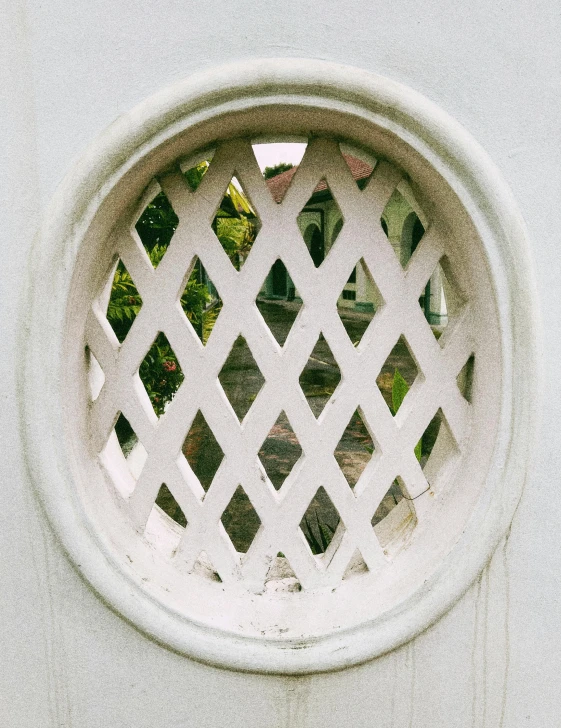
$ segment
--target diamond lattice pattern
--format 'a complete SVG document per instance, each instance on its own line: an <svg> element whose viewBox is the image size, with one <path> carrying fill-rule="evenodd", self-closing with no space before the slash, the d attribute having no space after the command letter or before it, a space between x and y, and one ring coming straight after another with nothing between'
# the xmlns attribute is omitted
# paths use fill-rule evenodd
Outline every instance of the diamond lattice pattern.
<svg viewBox="0 0 561 728"><path fill-rule="evenodd" d="M337 587L358 550L370 572L392 567L370 521L397 477L414 508L418 525L438 500L439 480L431 481L431 497L423 496L429 485L414 449L437 410L444 414L453 443L464 443L469 432L471 407L458 388L457 377L474 351L466 302L444 347L435 340L418 300L441 257L448 254L446 237L435 223L430 225L408 268L404 272L380 226L380 215L402 176L390 163L379 162L364 190L358 189L335 141L316 138L310 144L281 204L275 202L260 172L249 141L235 140L220 144L200 185L193 192L178 169L158 179L180 222L157 269L151 264L132 225L117 241L113 259L119 258L131 275L143 303L125 340L118 342L105 317L103 292L91 308L85 341L106 376L100 392L89 408L94 442L101 454L119 412L124 412L148 456L131 494L121 498L134 525L142 531L164 482L179 497L187 524L174 557L191 569L203 551L224 583L241 580L251 589L263 588L273 559L282 552L303 588ZM248 195L262 225L242 268L233 267L210 224L234 172ZM297 322L282 349L277 345L255 303L266 275L280 255L303 303ZM295 220L321 179L325 180L346 222L323 264L316 268ZM357 346L349 339L337 311L337 299L358 259L368 268L383 300ZM160 331L164 334L186 378L158 419L139 379L140 365ZM242 422L235 413L217 379L240 335L246 343L265 381ZM222 309L205 347L182 311L179 297L197 259L221 293ZM286 414L304 455L280 491L275 490L260 466L259 451L282 411ZM422 374L394 419L375 381L399 336L405 337ZM321 333L342 374L338 389L315 419L298 382ZM357 409L376 442L374 456L353 490L333 455ZM181 449L198 412L202 414L224 456L206 493ZM324 489L341 522L325 554L313 555L299 526L319 487ZM246 554L237 552L224 528L224 514L241 486L261 526ZM446 442L439 449L439 457L446 457Z"/></svg>

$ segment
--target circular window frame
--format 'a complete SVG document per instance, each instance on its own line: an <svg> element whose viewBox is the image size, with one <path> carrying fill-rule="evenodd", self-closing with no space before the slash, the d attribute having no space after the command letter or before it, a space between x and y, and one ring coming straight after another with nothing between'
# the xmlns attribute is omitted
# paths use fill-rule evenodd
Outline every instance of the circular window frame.
<svg viewBox="0 0 561 728"><path fill-rule="evenodd" d="M511 193L487 155L459 124L420 94L394 81L354 68L310 60L267 59L234 64L197 75L149 98L107 129L66 176L48 208L30 258L29 291L23 308L21 328L25 362L21 372L22 422L26 458L31 478L49 519L74 564L109 606L158 642L198 660L239 670L293 674L330 671L369 660L410 640L445 613L475 580L509 527L526 478L535 435L538 392L536 293L525 228ZM93 222L115 186L158 149L158 169L168 149L170 163L175 159L173 140L211 119L217 130L231 114L278 104L294 108L324 110L351 116L391 137L397 137L431 166L459 199L478 232L495 287L502 353L501 415L495 448L484 487L466 528L423 586L371 621L318 638L289 641L246 638L201 625L162 605L138 582L125 575L112 558L110 544L93 528L77 493L75 457L65 432L67 412L61 409L71 275L83 245L87 245ZM97 234L104 227L97 219Z"/></svg>

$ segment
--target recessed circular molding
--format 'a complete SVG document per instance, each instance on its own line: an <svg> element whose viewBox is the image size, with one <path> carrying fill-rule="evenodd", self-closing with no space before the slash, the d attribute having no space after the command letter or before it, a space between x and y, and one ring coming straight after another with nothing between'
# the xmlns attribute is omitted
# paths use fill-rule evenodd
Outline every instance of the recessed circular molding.
<svg viewBox="0 0 561 728"><path fill-rule="evenodd" d="M494 165L467 132L438 107L408 87L358 69L314 60L265 59L225 66L194 76L149 98L109 127L69 172L48 208L30 259L29 294L22 308L22 347L26 353L21 379L21 420L30 475L52 525L77 569L110 607L158 642L198 660L238 670L294 674L335 670L371 659L410 640L445 613L477 577L511 522L528 470L536 424L538 388L536 298L524 226L514 200ZM96 477L83 402L77 401L85 386L79 364L83 351L84 322L91 297L82 309L77 291L89 288L85 275L96 275L96 258L124 211L132 210L151 179L182 156L224 139L261 134L275 135L311 133L349 140L392 161L417 181L429 200L436 200L451 229L462 225L473 232L490 285L488 297L494 312L500 374L491 430L494 435L476 497L469 504L469 517L451 523L448 536L435 544L428 568L421 555L408 565L409 580L389 585L383 599L368 601L374 592L353 592L359 618L317 629L313 624L329 603L324 596L309 597L300 609L300 632L239 629L212 613L204 620L205 602L211 592L192 593L193 611L187 597L170 597L170 584L150 574L146 554L129 538L106 530L89 485ZM225 607L253 609L260 596L247 596L227 592ZM419 579L410 578L419 558ZM276 607L281 622L285 602Z"/></svg>

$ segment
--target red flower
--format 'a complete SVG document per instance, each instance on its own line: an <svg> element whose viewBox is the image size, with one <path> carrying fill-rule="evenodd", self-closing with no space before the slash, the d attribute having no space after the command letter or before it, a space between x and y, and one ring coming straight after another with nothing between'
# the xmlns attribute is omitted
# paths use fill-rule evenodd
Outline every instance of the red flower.
<svg viewBox="0 0 561 728"><path fill-rule="evenodd" d="M164 361L163 364L163 368L168 372L172 372L176 371L177 367L176 363L173 361Z"/></svg>

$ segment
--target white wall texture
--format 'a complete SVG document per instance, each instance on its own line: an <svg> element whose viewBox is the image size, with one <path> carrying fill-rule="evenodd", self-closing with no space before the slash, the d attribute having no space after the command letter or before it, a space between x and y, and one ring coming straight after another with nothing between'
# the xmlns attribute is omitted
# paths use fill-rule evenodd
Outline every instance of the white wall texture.
<svg viewBox="0 0 561 728"><path fill-rule="evenodd" d="M217 0L213 3L58 0L42 3L4 0L1 6L0 127L3 149L0 188L3 254L0 293L0 411L2 439L0 533L1 632L0 671L0 725L9 728L150 728L173 726L265 728L350 725L389 728L553 728L561 723L561 550L559 546L561 443L560 317L561 311L561 137L559 121L561 109L561 6L554 0L475 0L471 3L333 0L316 3ZM16 373L21 361L17 317L30 243L44 208L73 159L115 118L160 88L211 65L259 56L319 58L351 64L399 80L426 95L463 124L488 152L514 191L530 232L541 303L545 392L540 439L532 474L508 537L480 579L444 618L411 643L371 663L342 672L299 678L245 675L199 665L154 644L104 605L70 565L35 503L24 468L17 425Z"/></svg>

